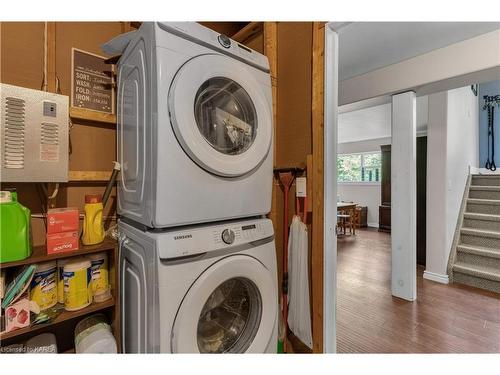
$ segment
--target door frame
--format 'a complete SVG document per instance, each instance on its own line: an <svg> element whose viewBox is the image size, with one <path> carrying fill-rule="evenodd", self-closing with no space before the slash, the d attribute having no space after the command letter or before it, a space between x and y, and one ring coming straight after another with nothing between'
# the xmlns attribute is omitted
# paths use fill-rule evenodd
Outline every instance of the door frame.
<svg viewBox="0 0 500 375"><path fill-rule="evenodd" d="M338 89L339 83L331 79L332 66L325 68L325 62L328 56L325 46L331 47L326 41L332 39L337 30L349 23L313 22L312 83L312 122L313 144L313 233L312 237L313 297L313 339L315 352L327 352L335 351L336 317L334 309L336 304L336 283L332 289L328 288L330 280L335 277L336 267L336 243L332 243L332 236L322 235L329 230L331 224L326 220L323 198L335 196L337 179L335 171L325 169L334 152L329 152L327 161L324 147L328 144L328 137L336 136L338 107ZM469 59L453 69L445 69L436 74L431 68L425 78L420 76L420 81L416 80L405 81L397 87L393 85L375 85L378 90L375 96L373 91L358 99L353 105L370 106L382 96L387 100L395 93L414 90L418 96L455 89L477 83L493 80L500 71L500 60L492 57L487 63ZM450 66L444 62L454 61L456 55L465 54L472 49L481 49L486 45L485 40L498 37L499 30L479 37L466 40L408 60L398 65L398 75L407 70L416 69L415 66L425 69L422 65L435 66L437 60L443 62L443 66ZM390 76L390 72L380 69L370 73L370 77L381 75ZM325 277L324 270L331 270L333 265L335 270ZM336 103L327 100L327 96L337 99ZM336 52L338 59L338 45L334 45ZM328 252L328 248L335 249L335 256L333 251ZM342 103L342 108L351 103ZM333 88L337 93L329 92ZM333 115L331 107L335 107Z"/></svg>

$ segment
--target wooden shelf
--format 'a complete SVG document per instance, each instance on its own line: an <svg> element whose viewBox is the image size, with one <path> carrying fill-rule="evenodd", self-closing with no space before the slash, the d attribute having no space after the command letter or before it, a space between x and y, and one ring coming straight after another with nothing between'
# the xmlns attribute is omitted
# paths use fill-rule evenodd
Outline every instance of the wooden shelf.
<svg viewBox="0 0 500 375"><path fill-rule="evenodd" d="M108 182L111 176L111 171L69 171L68 176L68 182Z"/></svg>
<svg viewBox="0 0 500 375"><path fill-rule="evenodd" d="M31 256L23 260L16 261L12 262L8 262L0 263L0 269L13 267L49 261L64 258L66 258L109 250L114 250L118 243L114 240L106 238L103 243L95 245L89 246L85 246L80 243L80 248L74 251L56 254L47 255L46 246L37 246L33 248Z"/></svg>
<svg viewBox="0 0 500 375"><path fill-rule="evenodd" d="M115 301L113 297L110 300L99 303L93 303L88 306L87 307L77 311L64 311L59 314L52 322L44 324L39 324L24 328L4 333L0 333L0 341L8 339L25 334L37 331L42 329L48 327L79 317L115 306Z"/></svg>
<svg viewBox="0 0 500 375"><path fill-rule="evenodd" d="M250 22L244 27L233 35L232 34L231 39L241 43L245 42L248 39L261 32L262 32L263 28L263 22Z"/></svg>
<svg viewBox="0 0 500 375"><path fill-rule="evenodd" d="M70 117L72 118L79 119L87 121L98 122L112 124L116 124L116 114L109 114L91 110L75 107L70 107Z"/></svg>

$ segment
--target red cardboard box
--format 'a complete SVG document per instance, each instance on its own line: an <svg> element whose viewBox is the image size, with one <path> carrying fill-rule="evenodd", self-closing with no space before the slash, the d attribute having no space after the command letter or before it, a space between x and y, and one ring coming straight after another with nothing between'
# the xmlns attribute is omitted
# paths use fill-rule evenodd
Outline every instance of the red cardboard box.
<svg viewBox="0 0 500 375"><path fill-rule="evenodd" d="M70 207L66 208L61 208L49 209L47 213L47 235L63 232L73 232L79 230L79 212L78 208L74 207Z"/></svg>
<svg viewBox="0 0 500 375"><path fill-rule="evenodd" d="M52 234L47 234L47 254L54 254L73 251L78 250L79 246L79 238L78 231L74 231L72 232L64 232Z"/></svg>

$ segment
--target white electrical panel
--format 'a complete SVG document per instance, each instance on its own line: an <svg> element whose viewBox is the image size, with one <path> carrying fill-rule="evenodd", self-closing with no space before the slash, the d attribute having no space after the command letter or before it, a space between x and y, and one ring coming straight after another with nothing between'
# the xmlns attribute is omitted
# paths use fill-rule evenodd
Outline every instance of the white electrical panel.
<svg viewBox="0 0 500 375"><path fill-rule="evenodd" d="M69 100L67 96L4 84L0 84L1 110L1 125L0 158L1 170L0 181L5 182L68 182L69 108Z"/></svg>
<svg viewBox="0 0 500 375"><path fill-rule="evenodd" d="M307 182L306 177L297 177L296 180L296 196L299 197L307 197Z"/></svg>

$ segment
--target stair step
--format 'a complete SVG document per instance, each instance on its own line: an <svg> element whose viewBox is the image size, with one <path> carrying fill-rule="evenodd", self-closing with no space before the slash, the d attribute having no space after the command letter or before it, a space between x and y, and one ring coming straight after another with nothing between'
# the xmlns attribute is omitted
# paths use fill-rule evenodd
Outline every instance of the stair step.
<svg viewBox="0 0 500 375"><path fill-rule="evenodd" d="M459 244L457 247L457 252L459 252L471 254L485 257L492 258L500 259L500 249L497 249L485 247L475 246L464 244Z"/></svg>
<svg viewBox="0 0 500 375"><path fill-rule="evenodd" d="M481 191L493 191L500 192L500 186L482 185L471 185L470 188L470 190Z"/></svg>
<svg viewBox="0 0 500 375"><path fill-rule="evenodd" d="M473 198L467 198L466 212L474 213L491 214L493 215L500 214L500 199L495 199Z"/></svg>
<svg viewBox="0 0 500 375"><path fill-rule="evenodd" d="M470 212L465 212L464 214L464 218L474 220L478 220L491 221L500 222L500 215L486 214Z"/></svg>
<svg viewBox="0 0 500 375"><path fill-rule="evenodd" d="M464 227L460 229L461 234L462 234L474 236L492 238L496 239L500 239L500 232L498 231L494 231L477 229L473 228Z"/></svg>
<svg viewBox="0 0 500 375"><path fill-rule="evenodd" d="M471 182L471 186L486 186L484 185L493 186L500 186L500 175L496 174L497 175L473 175L472 178Z"/></svg>
<svg viewBox="0 0 500 375"><path fill-rule="evenodd" d="M456 272L493 281L500 282L500 270L494 268L488 267L479 267L472 265L458 262L453 265L453 271Z"/></svg>
<svg viewBox="0 0 500 375"><path fill-rule="evenodd" d="M500 186L478 185L470 186L468 198L475 199L500 200Z"/></svg>
<svg viewBox="0 0 500 375"><path fill-rule="evenodd" d="M467 203L471 204L484 205L491 205L500 206L500 200L492 199L486 199L472 198L468 198L467 201Z"/></svg>

